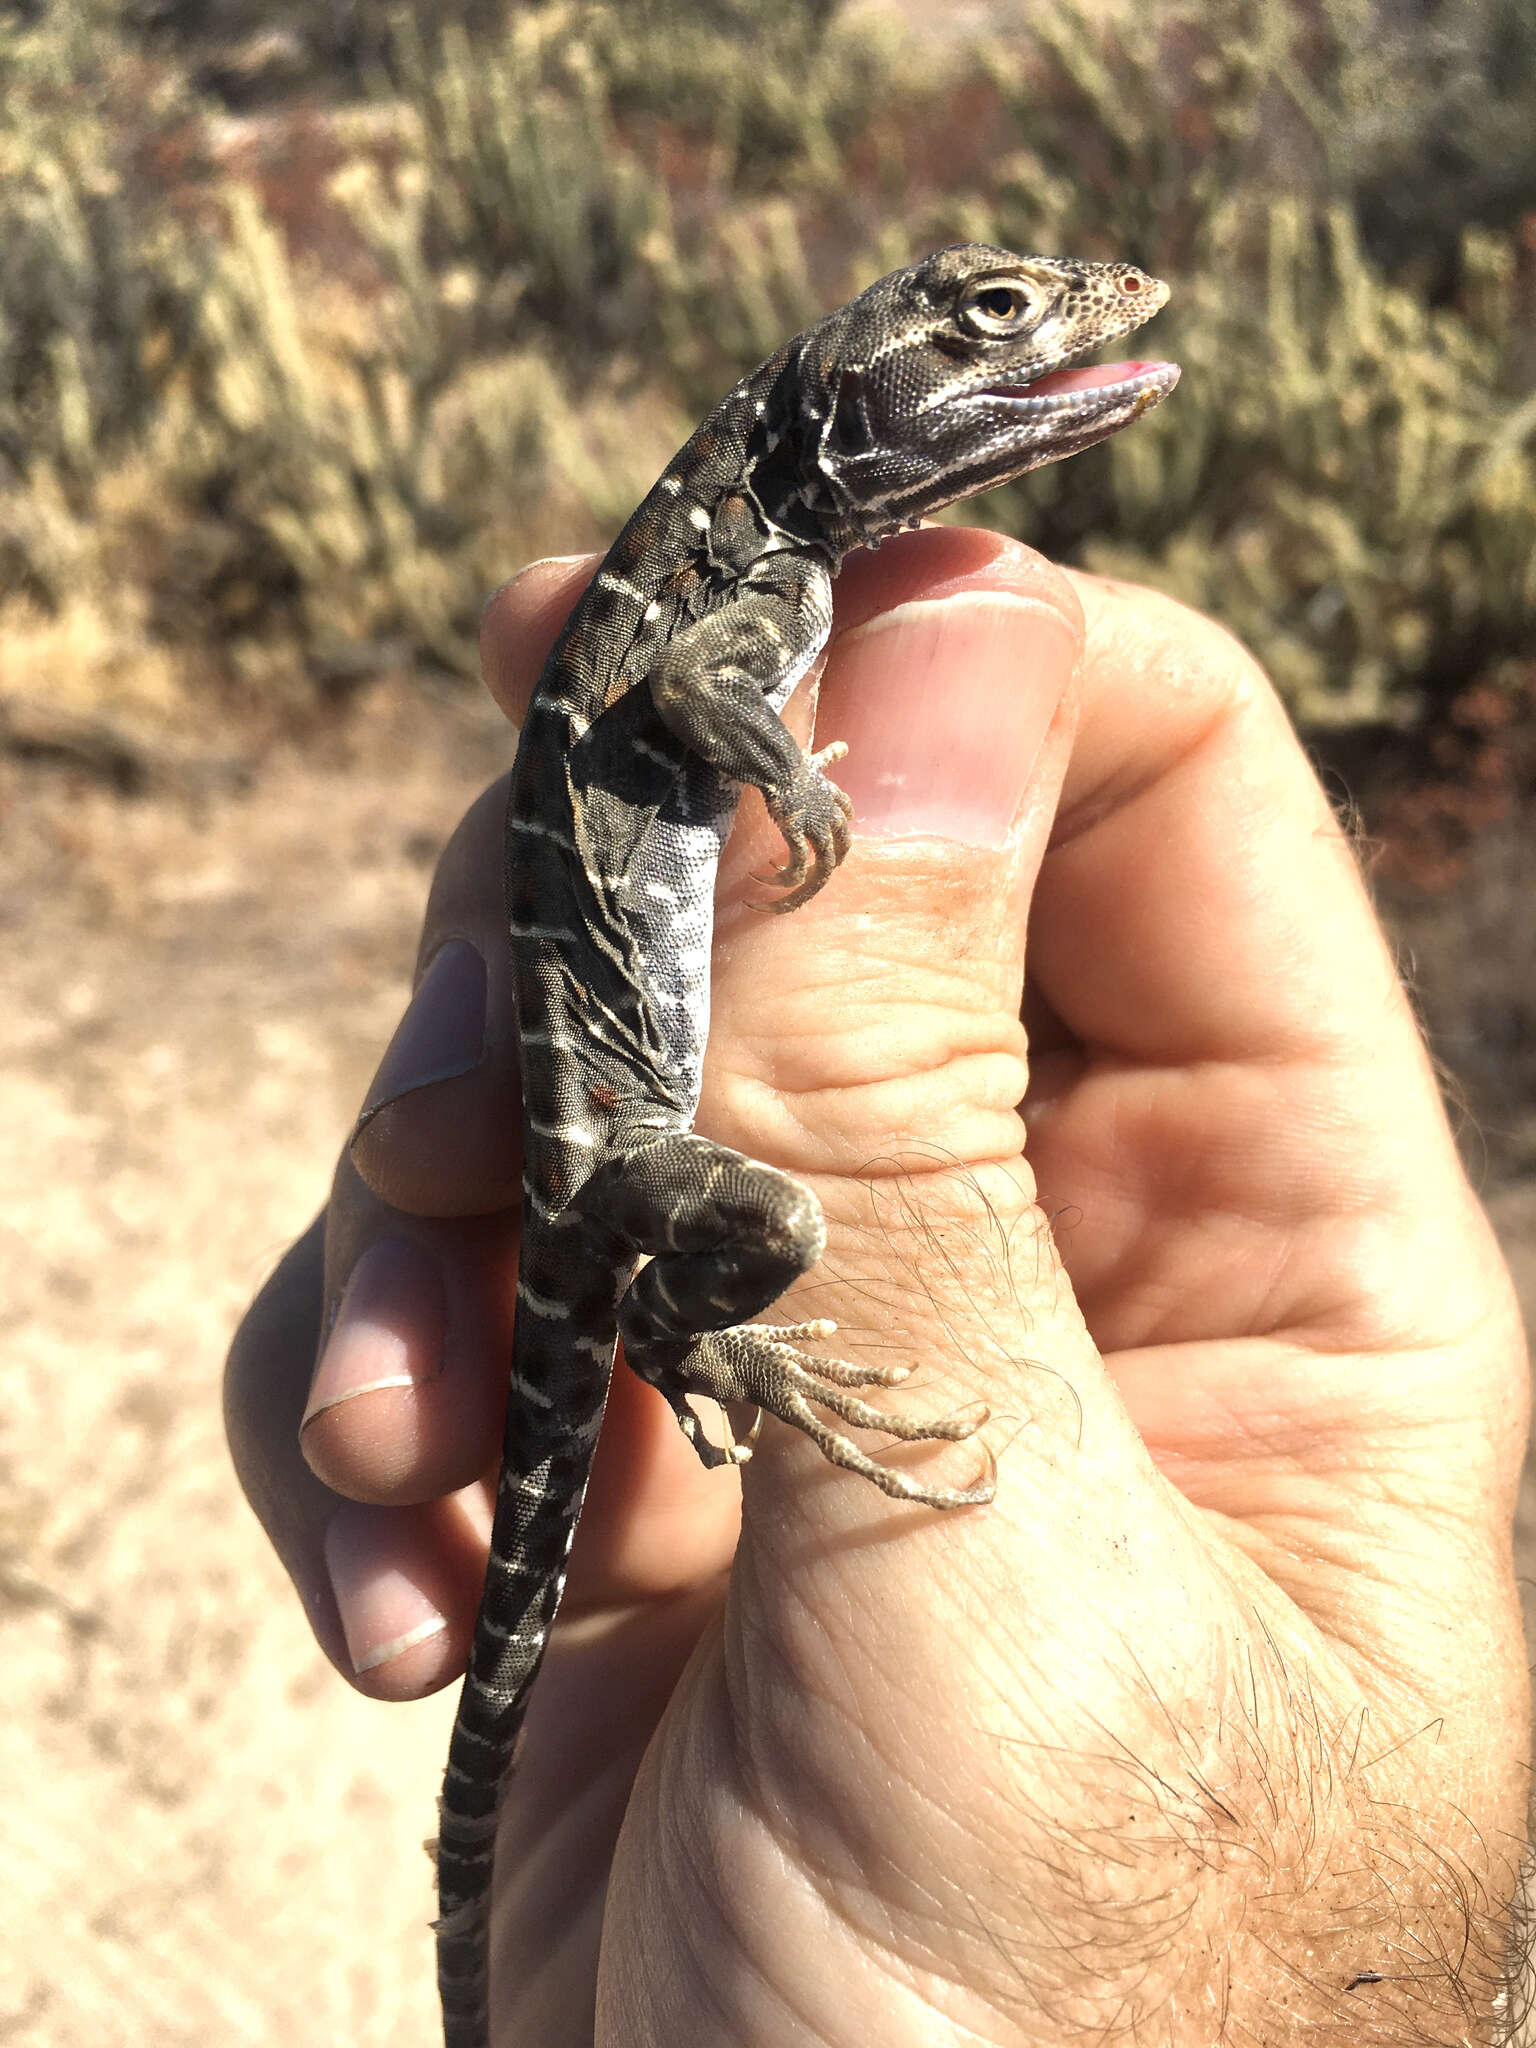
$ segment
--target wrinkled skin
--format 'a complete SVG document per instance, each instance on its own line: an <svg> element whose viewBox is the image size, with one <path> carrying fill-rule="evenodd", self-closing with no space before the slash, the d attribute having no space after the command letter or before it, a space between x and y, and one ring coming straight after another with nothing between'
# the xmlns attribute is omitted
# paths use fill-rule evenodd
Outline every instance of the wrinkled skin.
<svg viewBox="0 0 1536 2048"><path fill-rule="evenodd" d="M816 737L846 740L857 837L834 890L783 920L741 909L776 841L757 811L727 854L702 1130L809 1179L829 1217L828 1255L789 1308L837 1320L843 1355L913 1365L912 1406L989 1402L997 1501L943 1517L886 1500L770 1421L743 1478L702 1472L661 1401L619 1372L567 1600L506 1802L498 1861L495 2032L507 2044L1127 2042L1477 2042L1489 2037L1524 1817L1527 1698L1509 1536L1525 1423L1525 1355L1506 1273L1457 1162L1424 1053L1346 845L1262 675L1223 633L1158 596L1059 572L992 535L921 532L846 570ZM421 1002L393 1048L328 1213L279 1268L236 1340L228 1393L236 1460L327 1651L366 1693L412 1698L457 1677L471 1632L506 1368L519 1163L501 924L499 794L474 806L442 861L427 918ZM484 628L490 684L514 717L585 566L542 564L497 596ZM300 1439L322 1318L346 1295ZM974 1445L918 1454L965 1479ZM461 1028L481 983L487 1030Z"/></svg>

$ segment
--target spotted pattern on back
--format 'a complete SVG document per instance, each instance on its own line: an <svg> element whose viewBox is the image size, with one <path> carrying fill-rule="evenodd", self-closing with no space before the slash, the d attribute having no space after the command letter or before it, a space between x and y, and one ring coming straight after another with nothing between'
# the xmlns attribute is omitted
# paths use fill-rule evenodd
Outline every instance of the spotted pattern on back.
<svg viewBox="0 0 1536 2048"><path fill-rule="evenodd" d="M874 1461L846 1432L864 1427L914 1441L961 1439L975 1423L886 1412L854 1392L883 1375L804 1349L833 1335L824 1321L770 1327L756 1320L820 1256L825 1226L814 1196L792 1179L692 1131L708 1034L710 948L716 868L742 786L759 787L789 849L780 907L800 904L829 879L850 843L846 802L777 716L829 638L832 582L843 556L968 495L1107 437L1167 395L1178 373L1166 363L1056 379L1097 344L1133 330L1162 306L1167 290L1132 266L1037 258L966 244L890 274L783 347L714 408L625 525L555 643L528 710L513 772L506 833L506 887L523 1089L523 1227L506 1433L484 1596L445 1775L438 1849L438 1963L446 2048L487 2048L490 2030L487 1926L500 1790L555 1615L620 1334L630 1366L664 1397L707 1466L739 1461L703 1435L691 1397L752 1404L803 1432L829 1459L899 1499L953 1509L989 1498L990 1480L953 1485Z"/></svg>

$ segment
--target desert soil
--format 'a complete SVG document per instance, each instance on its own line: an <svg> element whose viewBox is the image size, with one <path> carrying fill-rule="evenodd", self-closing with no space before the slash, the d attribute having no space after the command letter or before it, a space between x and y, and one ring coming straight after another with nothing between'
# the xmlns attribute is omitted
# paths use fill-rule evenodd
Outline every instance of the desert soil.
<svg viewBox="0 0 1536 2048"><path fill-rule="evenodd" d="M434 2039L425 1855L452 1696L401 1709L361 1701L323 1662L230 1473L219 1421L219 1374L231 1327L281 1249L322 1201L334 1153L400 1009L434 851L472 793L504 763L507 736L489 709L378 698L347 730L271 759L251 787L125 799L78 773L0 761L0 904L8 975L0 1032L0 1293L8 1333L0 1363L0 1599L8 1707L0 1728L0 1885L7 1936L0 1958L0 2042L19 2048L278 2048L415 2048ZM1528 1307L1536 1311L1536 1184L1489 1192ZM1521 1544L1536 1544L1536 1495L1528 1485Z"/></svg>

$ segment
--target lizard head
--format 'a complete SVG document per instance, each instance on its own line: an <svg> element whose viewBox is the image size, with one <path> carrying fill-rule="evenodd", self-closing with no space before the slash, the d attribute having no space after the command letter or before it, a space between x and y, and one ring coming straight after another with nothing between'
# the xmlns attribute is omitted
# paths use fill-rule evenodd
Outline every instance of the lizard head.
<svg viewBox="0 0 1536 2048"><path fill-rule="evenodd" d="M812 489L831 496L850 543L873 540L942 507L1105 439L1165 397L1178 381L1178 366L1156 361L1073 367L1083 356L1142 325L1167 303L1168 287L1128 264L1022 257L986 244L953 246L887 276L808 332L798 368L818 422Z"/></svg>

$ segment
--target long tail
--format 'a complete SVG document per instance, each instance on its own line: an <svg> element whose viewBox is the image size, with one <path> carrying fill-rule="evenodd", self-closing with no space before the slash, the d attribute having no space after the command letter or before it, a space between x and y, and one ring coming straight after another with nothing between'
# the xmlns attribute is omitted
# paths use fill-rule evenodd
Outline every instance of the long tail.
<svg viewBox="0 0 1536 2048"><path fill-rule="evenodd" d="M574 1232L558 1232L558 1249L526 1213L504 1451L482 1604L451 1741L442 1797L437 1854L438 1889L437 1956L446 2048L488 2048L488 1921L498 1802L565 1583L567 1561L606 1399L615 1343L613 1294L605 1285L598 1300L587 1295L593 1250L573 1243ZM573 1280L585 1298L572 1299Z"/></svg>

